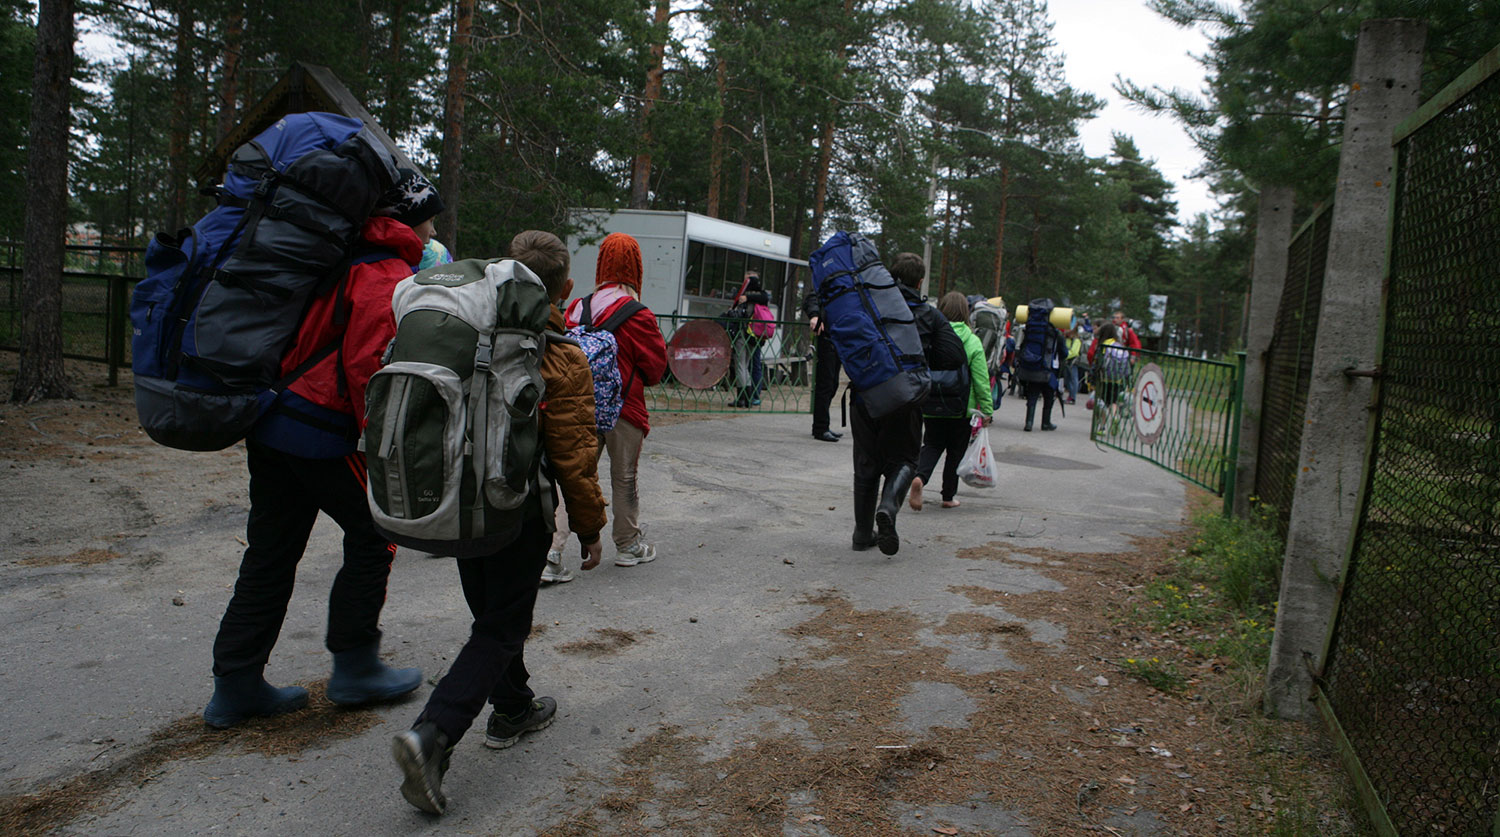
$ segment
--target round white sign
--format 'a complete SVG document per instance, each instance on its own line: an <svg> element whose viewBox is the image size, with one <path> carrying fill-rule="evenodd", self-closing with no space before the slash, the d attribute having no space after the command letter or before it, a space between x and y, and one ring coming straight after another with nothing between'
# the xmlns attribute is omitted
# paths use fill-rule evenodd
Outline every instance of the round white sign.
<svg viewBox="0 0 1500 837"><path fill-rule="evenodd" d="M1163 370L1152 362L1137 370L1134 389L1133 414L1136 433L1141 441L1148 446L1155 444L1163 429L1166 416L1167 392Z"/></svg>

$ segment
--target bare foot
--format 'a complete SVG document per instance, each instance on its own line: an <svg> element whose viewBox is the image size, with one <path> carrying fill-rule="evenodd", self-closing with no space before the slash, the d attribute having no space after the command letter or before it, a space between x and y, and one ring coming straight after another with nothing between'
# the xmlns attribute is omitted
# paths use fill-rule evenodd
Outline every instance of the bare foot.
<svg viewBox="0 0 1500 837"><path fill-rule="evenodd" d="M956 499L951 500L946 500L942 502L942 508L953 508L958 507L961 503Z"/></svg>
<svg viewBox="0 0 1500 837"><path fill-rule="evenodd" d="M915 511L921 511L923 507L923 497L922 493L923 481L921 477L914 477L910 486L908 502L911 509Z"/></svg>

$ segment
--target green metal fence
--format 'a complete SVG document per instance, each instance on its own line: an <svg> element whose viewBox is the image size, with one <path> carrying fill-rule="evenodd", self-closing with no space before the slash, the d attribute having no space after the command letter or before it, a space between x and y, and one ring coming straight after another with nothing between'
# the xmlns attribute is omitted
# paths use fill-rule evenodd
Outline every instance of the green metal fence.
<svg viewBox="0 0 1500 837"><path fill-rule="evenodd" d="M68 245L65 254L62 294L62 332L65 357L109 364L108 379L111 385L117 383L119 369L130 364L128 310L129 298L135 283L144 276L143 257L145 248L132 246ZM22 300L21 277L23 245L18 242L0 242L4 255L0 268L4 291L0 299L0 350L18 350L20 341Z"/></svg>
<svg viewBox="0 0 1500 837"><path fill-rule="evenodd" d="M766 340L755 336L743 323L717 318L656 315L668 347L669 371L660 384L645 389L649 411L734 413L739 412L800 413L810 411L814 373L813 346L806 321L776 321L774 334ZM674 372L684 358L696 359L708 356L718 359L724 371L718 376L680 376ZM686 341L677 333L690 323L698 323L698 334L710 333L723 339L722 346L703 340Z"/></svg>
<svg viewBox="0 0 1500 837"><path fill-rule="evenodd" d="M1116 449L1150 461L1226 498L1226 508L1232 505L1244 355L1235 363L1143 350L1131 350L1132 362L1129 374L1115 380L1100 370L1094 374L1093 413L1091 437L1099 446Z"/></svg>
<svg viewBox="0 0 1500 837"><path fill-rule="evenodd" d="M1258 503L1273 510L1272 518L1282 538L1286 537L1297 473L1313 354L1322 300L1322 292L1333 206L1329 204L1309 219L1297 233L1288 249L1288 267L1271 341L1267 353L1254 490Z"/></svg>
<svg viewBox="0 0 1500 837"><path fill-rule="evenodd" d="M1349 550L1341 600L1315 696L1382 834L1500 835L1500 336L1500 80L1499 48L1397 130L1390 256L1369 459L1361 505Z"/></svg>

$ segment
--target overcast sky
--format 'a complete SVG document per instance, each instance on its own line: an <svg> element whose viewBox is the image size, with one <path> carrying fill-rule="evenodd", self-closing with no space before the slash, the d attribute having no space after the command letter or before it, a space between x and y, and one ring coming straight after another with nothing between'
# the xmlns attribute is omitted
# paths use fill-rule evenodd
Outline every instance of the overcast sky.
<svg viewBox="0 0 1500 837"><path fill-rule="evenodd" d="M1110 151L1112 131L1131 135L1144 158L1152 159L1165 177L1176 185L1179 219L1187 223L1196 213L1211 211L1215 205L1204 181L1187 178L1204 160L1176 121L1166 116L1153 116L1128 105L1111 89L1117 74L1143 86L1181 87L1196 92L1203 88L1204 68L1190 56L1206 53L1208 40L1196 30L1178 28L1149 9L1144 0L1048 0L1054 39L1065 56L1065 73L1070 85L1105 99L1109 104L1080 131L1084 147L1091 156L1104 156Z"/></svg>

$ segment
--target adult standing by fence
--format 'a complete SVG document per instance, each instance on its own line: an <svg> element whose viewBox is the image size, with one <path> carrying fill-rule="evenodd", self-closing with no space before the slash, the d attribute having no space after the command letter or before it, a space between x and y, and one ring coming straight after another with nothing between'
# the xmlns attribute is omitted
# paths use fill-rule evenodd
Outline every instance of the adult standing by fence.
<svg viewBox="0 0 1500 837"><path fill-rule="evenodd" d="M832 340L825 335L821 317L822 309L815 292L810 288L804 296L802 308L809 321L809 331L813 338L815 357L814 391L812 405L812 438L827 442L838 442L843 434L831 429L830 406L837 389L840 372L840 364L837 350Z"/></svg>

